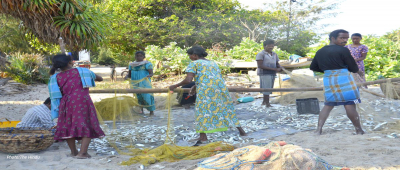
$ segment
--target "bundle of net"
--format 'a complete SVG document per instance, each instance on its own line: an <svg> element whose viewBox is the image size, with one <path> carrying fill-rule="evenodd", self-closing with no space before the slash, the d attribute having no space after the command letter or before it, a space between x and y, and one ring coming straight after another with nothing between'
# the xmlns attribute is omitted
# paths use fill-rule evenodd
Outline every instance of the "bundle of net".
<svg viewBox="0 0 400 170"><path fill-rule="evenodd" d="M218 153L228 151L232 151L234 147L228 144L220 142L214 142L207 145L198 147L178 146L175 143L175 132L172 120L171 107L177 103L176 95L182 95L182 91L178 94L164 93L162 100L158 101L156 96L154 106L161 105L156 102L164 103L164 111L156 106L156 110L160 110L162 116L154 119L162 119L163 124L150 124L155 116L145 116L140 113L140 108L152 107L140 100L147 97L140 94L133 94L133 98L125 94L119 95L115 94L115 97L104 99L99 102L95 103L95 105L102 128L106 135L105 138L107 145L113 147L119 154L133 156L130 159L121 163L123 165L129 165L139 163L146 166L161 161L168 161L191 160L209 157ZM151 138L151 141L143 141L149 138ZM139 90L140 87L133 87ZM147 121L147 125L142 123ZM152 93L150 97L154 96Z"/></svg>
<svg viewBox="0 0 400 170"><path fill-rule="evenodd" d="M329 164L325 161L320 158L310 150L301 148L302 147L286 143L282 141L272 142L264 146L258 146L252 145L236 149L231 152L218 154L203 161L198 164L198 168L196 170L225 169L230 169L234 170L238 169L243 170L255 170L274 169L307 170L334 169L340 169L339 167L335 167Z"/></svg>
<svg viewBox="0 0 400 170"><path fill-rule="evenodd" d="M289 79L284 81L280 80L276 83L279 83L279 88L295 88L314 87L318 87L322 86L322 83L316 81L313 75L309 75L304 73L293 73L285 69L283 71L291 78ZM322 101L324 100L324 96L322 91L304 91L300 92L275 92L275 94L277 94L281 95L281 96L271 101L272 103L286 105L290 104L294 104L296 101L296 99L311 98L318 98L318 100ZM281 77L280 75L279 78Z"/></svg>

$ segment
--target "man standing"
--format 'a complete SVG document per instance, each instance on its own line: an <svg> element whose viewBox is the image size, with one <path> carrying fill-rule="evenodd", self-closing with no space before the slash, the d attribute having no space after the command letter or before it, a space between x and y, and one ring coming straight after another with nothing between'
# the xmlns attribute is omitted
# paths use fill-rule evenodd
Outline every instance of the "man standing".
<svg viewBox="0 0 400 170"><path fill-rule="evenodd" d="M355 104L361 103L359 91L353 77L349 72L360 73L357 65L349 50L343 46L345 46L349 38L349 33L345 30L340 29L332 32L329 34L330 44L318 50L310 66L311 70L324 73L324 79L323 77L325 96L325 105L319 114L318 127L316 133L321 135L322 131L322 128L331 111L335 106L344 105L345 110L348 117L352 122L355 128L357 134L365 134L361 127L358 111L357 113Z"/></svg>
<svg viewBox="0 0 400 170"><path fill-rule="evenodd" d="M39 128L47 128L49 129L56 125L52 120L51 117L51 109L50 111L51 106L51 102L50 98L47 98L44 103L38 106L33 107L28 110L22 119L23 120L19 123L18 123L16 127L20 128L21 127L25 127L30 128L34 127Z"/></svg>
<svg viewBox="0 0 400 170"><path fill-rule="evenodd" d="M258 53L256 57L257 64L258 70L257 68L257 73L260 77L260 88L273 88L275 79L276 73L282 71L282 69L279 64L279 59L276 53L272 51L274 48L274 40L267 39L267 40L263 42L263 44L264 50ZM262 105L266 105L266 107L271 107L269 100L269 96L272 92L263 92L264 97L263 100Z"/></svg>

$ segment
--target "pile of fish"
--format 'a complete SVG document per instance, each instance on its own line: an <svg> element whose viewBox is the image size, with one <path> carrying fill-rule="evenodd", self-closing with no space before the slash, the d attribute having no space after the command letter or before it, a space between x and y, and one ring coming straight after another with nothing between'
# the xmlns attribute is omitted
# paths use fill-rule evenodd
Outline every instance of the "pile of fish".
<svg viewBox="0 0 400 170"><path fill-rule="evenodd" d="M278 135L288 134L303 131L315 130L318 122L318 115L312 114L298 114L295 105L284 106L280 105L274 105L274 107L268 108L261 106L256 102L245 105L239 105L236 107L237 113L244 112L244 113L253 112L254 114L253 118L240 120L241 127L250 135L243 137L240 136L235 127L225 132L207 134L210 142L219 141L223 141L236 146L242 146L252 144L268 143L271 137L267 137L262 133L267 134L271 132L279 132ZM144 120L127 123L117 123L116 128L112 128L112 122L102 126L107 136L101 139L94 139L93 143L90 145L89 149L94 149L99 154L115 154L116 152L112 145L116 146L122 150L129 146L133 146L136 148L152 148L162 145L167 137L176 144L182 146L190 146L194 144L199 136L195 131L195 126L193 122L184 124L175 120L175 124L171 125L172 129L168 132L166 124L162 126L153 124ZM327 120L323 129L344 130L355 130L352 124L344 112L336 116L331 115ZM385 129L387 122L375 122L372 114L364 114L366 109L372 109L361 107L361 117L363 128L367 131L379 131ZM400 112L399 106L388 101L376 100L378 101L364 102L371 107L376 108L375 112L387 111L392 112ZM390 134L382 137L390 138L399 138L400 134L392 133L387 133ZM268 117L275 119L266 119ZM253 134L262 134L260 135L251 135ZM333 108L338 110L338 107Z"/></svg>

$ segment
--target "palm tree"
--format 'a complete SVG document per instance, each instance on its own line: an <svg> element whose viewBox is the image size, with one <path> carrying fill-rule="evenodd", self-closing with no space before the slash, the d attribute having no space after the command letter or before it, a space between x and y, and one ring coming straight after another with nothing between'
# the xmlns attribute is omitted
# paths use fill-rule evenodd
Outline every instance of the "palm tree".
<svg viewBox="0 0 400 170"><path fill-rule="evenodd" d="M90 3L86 3L81 0L0 0L0 13L8 15L21 20L23 26L28 33L36 37L40 40L47 43L54 44L58 42L58 38L61 37L64 41L66 48L75 51L83 49L90 49L101 42L104 38L104 31L105 27L103 25L105 16L99 10L93 7Z"/></svg>

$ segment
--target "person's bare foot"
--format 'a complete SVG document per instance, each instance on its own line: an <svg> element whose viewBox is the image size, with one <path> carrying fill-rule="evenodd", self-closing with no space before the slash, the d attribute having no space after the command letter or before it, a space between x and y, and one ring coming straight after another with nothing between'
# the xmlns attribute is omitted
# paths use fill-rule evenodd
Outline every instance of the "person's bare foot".
<svg viewBox="0 0 400 170"><path fill-rule="evenodd" d="M365 133L361 128L357 128L359 129L356 129L356 134L359 135L359 134L363 135Z"/></svg>
<svg viewBox="0 0 400 170"><path fill-rule="evenodd" d="M87 159L92 158L90 157L92 156L87 153L82 153L84 154L79 154L75 156L75 158L80 159Z"/></svg>
<svg viewBox="0 0 400 170"><path fill-rule="evenodd" d="M272 105L268 103L264 104L267 106L265 107L272 107Z"/></svg>
<svg viewBox="0 0 400 170"><path fill-rule="evenodd" d="M150 116L154 116L154 111L150 111Z"/></svg>
<svg viewBox="0 0 400 170"><path fill-rule="evenodd" d="M70 156L75 157L73 156L77 156L79 152L78 151L78 150L73 151L75 152L71 152Z"/></svg>
<svg viewBox="0 0 400 170"><path fill-rule="evenodd" d="M241 128L243 127L237 127L237 128L239 132L240 136L247 136L246 132Z"/></svg>
<svg viewBox="0 0 400 170"><path fill-rule="evenodd" d="M322 128L317 128L317 130L315 132L316 135L321 135L322 133Z"/></svg>

